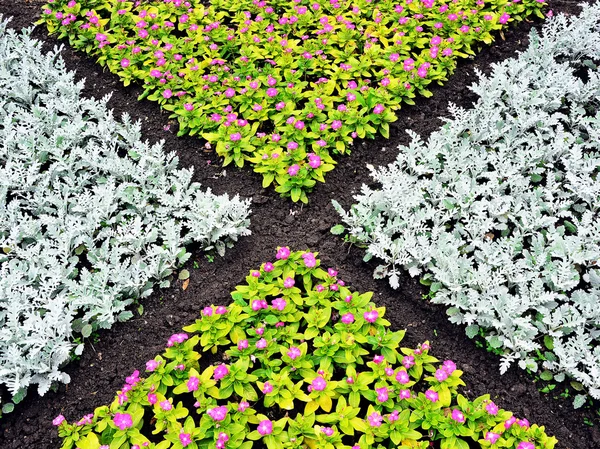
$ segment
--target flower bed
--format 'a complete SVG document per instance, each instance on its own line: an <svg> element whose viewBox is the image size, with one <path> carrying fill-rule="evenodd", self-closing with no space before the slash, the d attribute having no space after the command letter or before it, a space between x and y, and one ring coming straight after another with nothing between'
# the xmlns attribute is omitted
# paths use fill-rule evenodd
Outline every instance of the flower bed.
<svg viewBox="0 0 600 449"><path fill-rule="evenodd" d="M174 269L191 257L184 247L194 241L203 250L216 250L221 253L240 236L248 234L248 202L201 190L199 184L191 182L192 169L177 169L178 159L164 153L162 146L140 141L140 127L124 115L123 122L116 121L106 109L108 98L98 101L79 97L84 83L74 83L73 72L67 72L57 50L42 55L39 42L29 37L31 29L17 35L0 17L0 233L0 383L6 386L17 403L22 399L30 385L37 384L39 394L46 393L52 382L69 382L69 377L62 368L72 354L82 354L82 340L99 328L110 328L114 323L131 317L130 306L133 301L150 295L155 282L167 287ZM4 413L12 410L13 404L4 399Z"/></svg>
<svg viewBox="0 0 600 449"><path fill-rule="evenodd" d="M467 332L471 337L483 331L490 346L503 352L502 372L515 360L522 367L536 372L542 364L542 378L561 380L568 374L576 391L585 389L596 399L600 398L600 347L598 338L600 285L600 229L597 218L600 210L600 120L598 94L600 90L600 5L586 6L579 18L557 17L544 26L543 36L531 33L529 48L516 59L505 60L471 89L481 97L472 110L450 108L455 117L425 142L414 134L409 147L401 147L396 163L372 172L381 189L364 188L349 213L337 206L352 238L367 245L367 258L374 256L383 261L375 273L377 277L389 276L392 287L397 288L399 271L405 267L413 277L426 271L434 302L447 304L451 322L468 324ZM584 393L575 397L576 408L586 402Z"/></svg>
<svg viewBox="0 0 600 449"><path fill-rule="evenodd" d="M223 165L251 163L255 171L262 174L264 187L274 183L277 191L295 201L308 202L306 193L334 167L336 155L348 152L354 138L372 137L378 133L388 136L389 127L402 103L412 104L416 94L430 96L427 86L432 82L443 82L455 67L457 58L472 55L479 44L492 42L492 33L514 20L521 20L535 13L542 18L540 0L509 1L457 0L436 3L432 0L403 2L360 0L349 2L317 0L303 1L214 0L206 7L199 1L169 0L137 3L127 2L56 0L45 6L43 19L49 30L69 39L72 46L98 56L98 61L120 77L126 86L132 81L142 82L145 90L142 96L158 102L180 121L180 133L201 134L224 159Z"/></svg>
<svg viewBox="0 0 600 449"><path fill-rule="evenodd" d="M351 292L333 269L323 270L314 252L290 252L288 248L278 248L275 263L267 262L246 277L246 284L238 286L232 294L234 301L230 306L206 307L197 321L179 333L172 335L163 354L147 362L145 379L138 370L128 377L111 406L102 406L72 425L59 415L55 420L65 449L172 448L269 448L358 449L404 447L425 449L435 444L444 449L469 449L469 442L488 448L552 449L557 440L544 434L545 429L498 408L487 394L471 401L457 392L462 373L451 360L441 362L429 354L429 346L426 342L415 349L399 348L405 331L389 331L384 308L375 306L370 300L373 293ZM212 360L212 364L203 363L203 357Z"/></svg>

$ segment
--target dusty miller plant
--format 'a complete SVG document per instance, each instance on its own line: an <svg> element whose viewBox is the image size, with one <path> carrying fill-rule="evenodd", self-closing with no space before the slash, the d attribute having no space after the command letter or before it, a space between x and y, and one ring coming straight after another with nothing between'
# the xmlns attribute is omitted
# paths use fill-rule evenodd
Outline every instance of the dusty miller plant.
<svg viewBox="0 0 600 449"><path fill-rule="evenodd" d="M368 245L366 258L375 257L382 261L374 276L388 277L392 286L397 289L401 269L431 278L437 290L433 301L447 305L451 321L468 325L467 330L471 337L484 328L490 346L503 349L502 372L515 360L522 367L536 371L540 362L560 380L566 373L584 386L592 397L600 399L600 220L600 74L596 65L600 63L600 4L585 6L579 18L556 17L545 25L541 36L532 31L529 48L517 57L495 65L489 77L479 73L479 82L471 88L480 97L472 110L449 107L454 117L425 142L411 132L411 144L401 147L396 162L386 167L372 170L372 175L382 187L375 189L365 187L348 213L336 204L351 237ZM585 401L585 395L577 395L574 405L579 406Z"/></svg>
<svg viewBox="0 0 600 449"><path fill-rule="evenodd" d="M30 29L19 34L7 28L0 16L0 201L0 385L4 384L17 402L23 397L28 386L37 383L39 393L44 394L53 382L69 382L69 377L61 368L73 352L80 353L83 347L74 343L74 336L86 337L97 328L110 328L115 322L132 317L128 307L134 300L149 295L155 282L165 287L173 270L190 258L184 246L193 242L203 249L221 252L240 236L248 234L248 202L225 195L216 196L192 181L192 169L178 169L176 156L163 152L162 144L151 145L140 140L140 126L124 116L122 122L116 121L106 107L107 97L99 101L79 97L84 82L75 82L73 73L67 71L57 49L46 54L40 51L40 43L30 38ZM13 406L8 402L3 409L8 412Z"/></svg>

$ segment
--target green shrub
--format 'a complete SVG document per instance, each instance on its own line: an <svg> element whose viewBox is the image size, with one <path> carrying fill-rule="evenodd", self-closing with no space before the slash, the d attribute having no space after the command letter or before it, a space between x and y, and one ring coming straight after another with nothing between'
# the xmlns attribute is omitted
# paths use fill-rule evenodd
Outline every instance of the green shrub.
<svg viewBox="0 0 600 449"><path fill-rule="evenodd" d="M277 191L296 200L308 201L306 193L334 167L334 156L348 152L353 139L389 134L389 123L397 119L395 113L402 103L413 104L416 93L431 96L427 86L434 81L441 83L455 69L457 58L472 55L478 44L492 42L492 33L513 20L520 20L533 14L543 17L539 0L451 1L384 1L358 0L344 4L327 0L296 1L214 0L206 7L198 0L175 0L134 2L57 0L46 6L43 20L50 32L69 38L71 45L94 55L127 85L134 81L143 83L145 97L157 102L179 119L180 133L201 134L224 159L224 166L233 163L241 168L246 160L263 176L263 187L274 183Z"/></svg>
<svg viewBox="0 0 600 449"><path fill-rule="evenodd" d="M487 394L471 401L456 391L462 385L461 372L451 360L440 362L429 354L429 345L425 342L416 349L399 348L405 331L390 331L384 307L376 307L371 301L372 293L361 294L348 289L335 270L323 270L315 254L279 248L276 263L266 263L248 275L245 284L236 287L231 306L206 307L197 322L183 329L192 335L179 333L171 336L164 354L146 363L147 376L144 380L136 370L110 406L102 406L76 424L68 424L61 415L56 419L64 449L133 448L178 449L215 448L317 448L322 449L429 448L433 441L442 448L469 449L469 442L487 448L552 449L557 440L544 434L544 429L497 408ZM200 361L204 355L210 363Z"/></svg>

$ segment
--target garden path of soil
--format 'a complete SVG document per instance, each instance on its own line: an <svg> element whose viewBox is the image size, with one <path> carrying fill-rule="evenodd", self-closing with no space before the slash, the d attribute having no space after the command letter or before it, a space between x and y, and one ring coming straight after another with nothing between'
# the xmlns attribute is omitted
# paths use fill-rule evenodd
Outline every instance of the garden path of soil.
<svg viewBox="0 0 600 449"><path fill-rule="evenodd" d="M350 156L341 158L335 170L327 175L326 184L320 184L310 196L309 206L302 206L281 198L271 189L261 189L261 177L249 169L222 168L215 154L204 150L199 140L189 137L177 138L173 132L164 130L169 118L154 102L136 100L141 90L136 87L122 88L116 76L104 71L89 58L64 46L63 53L67 67L77 71L77 79L86 78L84 95L99 97L113 92L109 106L119 118L124 111L141 121L145 137L152 142L165 139L165 151L176 151L183 167L195 166L195 180L217 193L239 194L245 198L252 198L252 235L241 240L222 257L217 257L210 263L200 252L194 256L200 267L192 270L189 287L183 292L180 280L172 288L157 291L143 302L144 312L128 322L117 324L112 330L100 332L99 341L88 344L80 360L72 363L66 368L72 379L70 384L39 398L33 390L14 412L0 419L0 449L57 449L61 444L51 420L61 412L71 422L111 401L127 375L136 369L143 370L146 361L162 351L169 336L196 318L203 307L212 303L226 305L230 300L229 292L244 279L249 270L274 257L277 246L288 246L294 250L310 249L319 252L324 266L340 269L340 277L358 291L375 291L374 301L388 308L386 315L394 329L407 328L404 346L415 347L420 341L431 340L432 354L441 359L453 359L464 372L465 394L471 398L488 392L498 405L541 425L559 439L558 449L591 449L600 447L600 421L593 409L572 410L571 399L556 398L558 388L549 394L540 393L531 376L514 367L501 377L499 373L499 358L476 345L464 335L464 328L453 325L448 321L443 307L433 305L420 298L424 291L415 278L402 277L399 290L391 290L386 280L374 280L371 275L376 264L362 262L363 251L346 243L328 231L339 220L330 203L334 198L347 209L362 184L371 182L366 164L379 165L393 162L397 144L409 143L406 127L426 137L442 123L438 117L447 116L448 100L468 108L477 97L466 87L475 82L474 68L488 72L491 64L512 56L527 46L529 29L541 25L538 21L513 25L493 46L484 48L476 58L461 61L456 72L444 86L435 88L433 98L419 99L416 106L403 108L392 128L390 142L382 138L357 142ZM27 26L39 18L41 0L0 0L0 13L15 17L10 25L16 28ZM578 0L550 1L550 7L556 12L579 13ZM60 44L41 27L33 33L49 47Z"/></svg>

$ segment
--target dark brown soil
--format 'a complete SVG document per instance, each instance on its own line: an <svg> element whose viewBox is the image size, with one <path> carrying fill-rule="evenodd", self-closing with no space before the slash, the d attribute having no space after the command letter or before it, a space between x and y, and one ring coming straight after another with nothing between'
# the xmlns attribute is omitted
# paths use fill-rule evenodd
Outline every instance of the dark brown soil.
<svg viewBox="0 0 600 449"><path fill-rule="evenodd" d="M435 88L433 97L419 100L416 106L404 108L392 129L390 141L381 138L357 143L349 156L342 158L334 171L328 174L326 184L319 185L310 197L310 204L303 207L260 187L262 178L249 169L222 168L215 154L204 150L196 138L180 138L162 128L169 123L167 114L161 112L156 104L147 101L137 102L137 87L122 88L116 76L104 71L90 59L65 47L62 52L67 66L77 72L77 78L86 78L85 95L99 97L113 92L109 105L119 117L124 111L142 122L145 137L152 142L165 139L164 150L178 152L181 166L195 166L195 180L217 193L228 192L252 199L252 235L243 239L223 257L211 262L200 253L195 256L199 269L191 269L191 282L184 292L179 281L170 289L157 291L144 302L144 314L100 334L99 342L89 343L80 360L71 363L67 369L72 379L70 384L39 398L33 390L14 412L0 419L0 449L29 448L40 449L60 447L60 439L50 421L61 412L70 421L77 420L97 407L110 402L126 376L136 369L143 369L145 361L160 353L170 335L195 319L202 307L212 303L227 304L230 299L229 293L242 281L249 270L274 257L277 246L318 251L324 265L339 268L341 277L356 290L376 292L373 300L388 307L387 315L395 329L406 328L405 345L412 346L427 339L432 342L432 353L442 359L451 358L464 370L465 394L471 398L488 392L497 404L547 428L548 433L557 437L560 449L590 449L600 447L600 420L593 409L572 410L571 400L557 397L558 393L542 394L531 376L515 367L501 377L498 357L477 346L465 336L463 328L449 324L443 307L434 306L420 298L424 291L416 280L405 275L397 292L392 290L385 280L376 281L371 277L375 264L362 262L363 251L330 234L329 229L339 220L330 202L334 198L347 208L362 184L372 182L365 164L381 165L393 162L397 144L406 144L409 139L404 130L408 128L426 137L442 123L438 117L447 116L448 100L469 108L476 97L467 87L475 81L474 68L489 72L491 64L512 56L527 46L529 29L541 26L539 21L517 24L491 47L484 48L476 58L462 61L457 71L443 87ZM0 13L13 17L12 26L16 28L29 25L37 19L43 0L0 0ZM550 6L555 12L578 13L578 0L549 0ZM44 41L48 48L60 44L41 27L34 32L35 37Z"/></svg>

